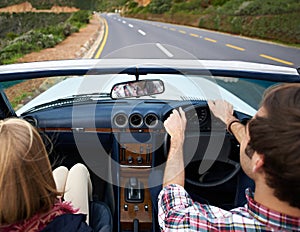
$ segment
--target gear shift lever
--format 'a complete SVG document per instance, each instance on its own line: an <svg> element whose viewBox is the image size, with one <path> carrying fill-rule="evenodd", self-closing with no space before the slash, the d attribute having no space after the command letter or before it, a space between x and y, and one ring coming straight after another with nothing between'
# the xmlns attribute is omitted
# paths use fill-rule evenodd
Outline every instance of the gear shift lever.
<svg viewBox="0 0 300 232"><path fill-rule="evenodd" d="M129 181L130 185L130 186L135 187L137 186L137 183L138 181L136 177L130 177Z"/></svg>
<svg viewBox="0 0 300 232"><path fill-rule="evenodd" d="M142 183L135 177L130 177L128 181L125 186L125 201L128 202L136 203L143 202L144 200L144 192L143 183Z"/></svg>

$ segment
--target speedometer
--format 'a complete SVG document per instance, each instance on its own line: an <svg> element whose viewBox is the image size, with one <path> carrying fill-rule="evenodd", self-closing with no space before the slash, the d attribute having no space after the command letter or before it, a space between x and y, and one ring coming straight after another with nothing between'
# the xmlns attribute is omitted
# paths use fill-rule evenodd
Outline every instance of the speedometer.
<svg viewBox="0 0 300 232"><path fill-rule="evenodd" d="M190 129L194 129L198 130L200 126L204 124L204 123L207 119L208 115L208 111L205 107L193 106L194 107L189 107L186 109L185 109L188 126Z"/></svg>
<svg viewBox="0 0 300 232"><path fill-rule="evenodd" d="M199 124L200 126L205 120L206 122L207 116L207 109L205 108L197 108L197 113Z"/></svg>

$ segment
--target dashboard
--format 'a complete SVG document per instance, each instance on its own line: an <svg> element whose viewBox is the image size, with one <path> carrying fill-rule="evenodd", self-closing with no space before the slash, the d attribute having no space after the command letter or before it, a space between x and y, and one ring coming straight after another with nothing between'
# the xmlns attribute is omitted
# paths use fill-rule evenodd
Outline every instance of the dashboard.
<svg viewBox="0 0 300 232"><path fill-rule="evenodd" d="M185 110L188 121L188 129L193 130L209 131L212 123L209 109L205 101L194 101L196 102L187 101L177 102L179 101L134 100L127 101L125 100L117 101L108 101L92 103L68 105L61 107L53 107L46 109L23 115L24 118L34 122L35 126L39 128L52 128L59 127L63 128L72 127L75 125L80 126L83 128L91 126L92 123L95 128L128 129L153 129L151 130L163 129L163 125L162 122L168 117L172 110L172 109L181 107ZM214 119L223 130L224 125L219 121Z"/></svg>

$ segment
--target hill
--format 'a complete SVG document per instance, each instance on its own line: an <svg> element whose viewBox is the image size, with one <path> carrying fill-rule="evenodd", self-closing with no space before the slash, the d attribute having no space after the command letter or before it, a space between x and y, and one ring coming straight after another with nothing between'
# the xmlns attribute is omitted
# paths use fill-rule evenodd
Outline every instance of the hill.
<svg viewBox="0 0 300 232"><path fill-rule="evenodd" d="M81 9L90 10L95 8L95 5L97 0L28 0L26 1L31 4L33 8L40 9L50 9L54 6L64 6L75 7ZM0 8L4 8L10 6L20 4L25 2L26 0L0 0Z"/></svg>
<svg viewBox="0 0 300 232"><path fill-rule="evenodd" d="M65 6L58 6L56 5L51 7L51 9L37 9L32 6L31 3L27 2L26 2L18 4L9 6L8 7L0 8L0 12L3 13L21 13L28 12L47 13L66 13L75 12L79 10L79 9L75 7Z"/></svg>
<svg viewBox="0 0 300 232"><path fill-rule="evenodd" d="M71 13L48 13L26 12L15 14L4 13L0 14L0 23L2 26L0 30L0 64L6 64L14 62L25 54L47 48L50 48L61 42L69 36L83 27L88 24L91 17L91 11L82 10Z"/></svg>
<svg viewBox="0 0 300 232"><path fill-rule="evenodd" d="M276 41L291 44L300 44L300 0L208 0L153 0L146 6L139 5L135 0L129 0L123 9L124 16L181 24L220 31L252 37ZM119 2L123 0L114 0Z"/></svg>

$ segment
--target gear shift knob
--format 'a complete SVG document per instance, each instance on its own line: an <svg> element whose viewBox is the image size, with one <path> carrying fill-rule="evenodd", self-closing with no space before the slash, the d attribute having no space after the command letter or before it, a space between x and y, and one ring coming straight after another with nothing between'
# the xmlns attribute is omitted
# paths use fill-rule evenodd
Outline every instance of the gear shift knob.
<svg viewBox="0 0 300 232"><path fill-rule="evenodd" d="M137 183L138 181L136 177L130 177L129 181L130 185L130 186L135 187L137 186Z"/></svg>
<svg viewBox="0 0 300 232"><path fill-rule="evenodd" d="M125 186L125 201L128 202L133 202L135 203L144 201L144 185L135 177L130 177L127 182Z"/></svg>

